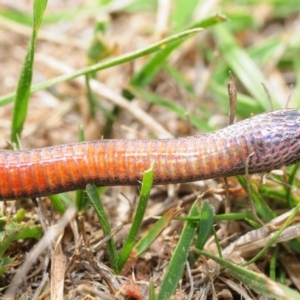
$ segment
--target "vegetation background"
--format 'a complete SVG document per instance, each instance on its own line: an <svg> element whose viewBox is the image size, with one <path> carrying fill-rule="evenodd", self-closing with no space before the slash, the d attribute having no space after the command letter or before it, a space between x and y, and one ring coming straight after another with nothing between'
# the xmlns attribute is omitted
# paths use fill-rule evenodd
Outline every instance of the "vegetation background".
<svg viewBox="0 0 300 300"><path fill-rule="evenodd" d="M105 138L170 138L205 133L228 125L229 100L227 86L232 71L237 90L236 121L276 108L300 107L300 0L172 0L127 0L25 1L0 0L0 149L9 149L9 141L24 149L29 149L72 142ZM38 210L30 201L1 202L0 237L0 285L3 296L9 299L139 299L260 299L261 295L279 299L300 299L299 234L297 212L299 201L297 164L274 174L262 184L260 176L252 176L250 189L258 215L265 223L272 222L272 232L281 234L282 243L270 248L273 236L262 227L248 236L244 235L259 226L251 216L246 194L247 184L242 177L228 179L227 184L221 179L195 183L153 187L150 192L151 172L146 174L142 190L135 187L88 188L87 193L81 191L50 197L39 202ZM51 231L55 223L61 224L55 232ZM109 242L102 237L115 234ZM93 195L95 191L101 196L101 202ZM67 209L74 203L78 211ZM267 244L266 251L255 256Z"/></svg>

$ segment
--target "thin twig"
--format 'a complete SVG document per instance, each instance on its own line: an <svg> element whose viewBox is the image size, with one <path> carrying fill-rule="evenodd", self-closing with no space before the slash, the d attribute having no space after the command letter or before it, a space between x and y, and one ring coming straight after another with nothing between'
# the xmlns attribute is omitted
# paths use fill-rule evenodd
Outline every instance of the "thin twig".
<svg viewBox="0 0 300 300"><path fill-rule="evenodd" d="M250 158L255 154L254 152L247 156L245 163L245 169L246 183L248 198L249 203L253 216L254 220L256 221L263 226L265 226L265 223L258 217L256 212L251 194L250 180L251 176L249 173L249 166Z"/></svg>

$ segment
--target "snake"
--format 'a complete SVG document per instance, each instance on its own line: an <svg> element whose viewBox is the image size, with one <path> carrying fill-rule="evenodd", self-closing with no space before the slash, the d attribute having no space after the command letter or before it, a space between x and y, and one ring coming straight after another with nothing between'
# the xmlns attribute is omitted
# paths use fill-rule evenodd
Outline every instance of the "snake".
<svg viewBox="0 0 300 300"><path fill-rule="evenodd" d="M139 185L142 179L144 171L153 166L153 184L157 185L190 182L208 179L245 174L246 170L246 163L249 174L268 172L300 161L300 109L280 109L250 117L219 130L201 135L169 139L109 139L72 143L36 149L16 151L12 150L0 150L0 200L6 200L42 197L83 188L89 183L99 186Z"/></svg>

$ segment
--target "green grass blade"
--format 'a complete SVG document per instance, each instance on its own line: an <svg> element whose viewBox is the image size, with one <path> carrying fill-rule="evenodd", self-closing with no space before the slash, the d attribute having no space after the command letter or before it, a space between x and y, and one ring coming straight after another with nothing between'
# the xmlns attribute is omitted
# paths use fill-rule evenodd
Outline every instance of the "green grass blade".
<svg viewBox="0 0 300 300"><path fill-rule="evenodd" d="M125 264L134 246L139 231L141 226L146 209L153 181L153 167L152 167L144 172L143 177L140 195L133 222L128 235L125 242L118 261L118 270L121 270Z"/></svg>
<svg viewBox="0 0 300 300"><path fill-rule="evenodd" d="M214 222L215 211L212 205L210 205L209 201L206 200L201 203L200 213L198 219L198 225L199 223L198 231L198 235L197 239L195 243L195 248L201 250L204 246L208 238L210 237ZM199 256L195 253L194 252L189 260L190 265L193 266L194 264L197 260Z"/></svg>
<svg viewBox="0 0 300 300"><path fill-rule="evenodd" d="M211 254L211 253L204 251L195 250L198 254L203 255L217 262L224 268L234 277L244 284L249 288L251 288L258 293L261 293L269 298L281 300L285 299L288 300L300 300L300 294L284 285L278 283L271 280L263 274L257 273L248 269L234 264L225 259L220 258Z"/></svg>
<svg viewBox="0 0 300 300"><path fill-rule="evenodd" d="M151 280L149 284L149 299L152 300L156 300L154 285L153 281ZM0 274L1 276L1 272Z"/></svg>
<svg viewBox="0 0 300 300"><path fill-rule="evenodd" d="M87 184L86 189L87 194L89 199L95 210L98 217L99 222L105 236L109 235L112 231L109 223L108 218L101 201L98 196L97 188L92 184ZM111 239L107 241L107 246L111 265L112 269L117 270L117 264L118 256L116 248L116 246L113 239Z"/></svg>
<svg viewBox="0 0 300 300"><path fill-rule="evenodd" d="M132 266L139 256L145 252L161 233L165 228L169 226L170 223L174 218L177 215L182 211L181 204L178 204L177 206L170 209L151 227L135 245L132 249L129 248L130 252L125 262L120 271L122 274L126 274L127 272Z"/></svg>
<svg viewBox="0 0 300 300"><path fill-rule="evenodd" d="M86 196L86 194L84 190L82 189L80 189L76 191L76 207L77 211L81 211L85 209L89 204L89 202ZM83 127L82 125L79 126L78 135L78 141L81 142L85 141L85 139Z"/></svg>
<svg viewBox="0 0 300 300"><path fill-rule="evenodd" d="M47 4L47 0L34 0L33 23L33 28L32 33L29 44L27 50L25 60L21 72L18 84L15 101L13 112L12 124L11 129L11 141L17 145L18 145L18 137L20 137L26 117L30 92L30 89L32 78L35 47L38 31L40 27L45 9Z"/></svg>
<svg viewBox="0 0 300 300"><path fill-rule="evenodd" d="M300 203L298 203L298 204L294 209L290 215L285 221L278 231L274 235L266 244L263 249L260 250L251 260L247 262L247 266L248 265L255 262L256 261L272 246L284 230L285 229L289 226L297 214L300 208Z"/></svg>
<svg viewBox="0 0 300 300"><path fill-rule="evenodd" d="M214 222L226 221L239 220L245 220L243 219L249 218L249 220L252 216L253 215L249 212L246 212L242 213L230 213L215 215L214 218ZM183 220L188 221L186 220L193 221L199 221L199 216L195 217L177 217L174 219L179 220Z"/></svg>
<svg viewBox="0 0 300 300"><path fill-rule="evenodd" d="M42 234L42 230L40 226L34 225L24 224L12 222L7 222L5 226L5 228L3 232L1 230L0 235L0 257L2 257L7 249L8 249L9 245L14 241L22 239L35 238L33 239L39 240Z"/></svg>
<svg viewBox="0 0 300 300"><path fill-rule="evenodd" d="M6 272L12 268L13 268L15 264L12 258L8 257L1 258L0 256L0 276L1 276ZM4 289L4 287L0 287L0 291L1 293L3 289Z"/></svg>
<svg viewBox="0 0 300 300"><path fill-rule="evenodd" d="M170 16L171 22L171 26L178 30L179 29L180 30L190 21L194 11L195 11L195 1L193 0L172 0L172 5L173 9L171 11L171 18Z"/></svg>
<svg viewBox="0 0 300 300"><path fill-rule="evenodd" d="M272 254L271 256L270 263L270 273L269 275L271 280L276 280L276 269L278 261L278 257L279 251L281 247L280 245L276 245L275 249Z"/></svg>
<svg viewBox="0 0 300 300"><path fill-rule="evenodd" d="M31 93L39 91L45 89L62 82L76 78L83 75L105 69L128 62L132 60L146 55L169 47L180 42L182 42L192 36L200 32L202 29L195 29L187 30L177 34L171 36L153 44L144 48L125 54L91 66L86 67L71 74L62 75L44 82L36 85L31 88ZM15 95L16 94L13 93L0 97L0 107L4 105L13 101Z"/></svg>
<svg viewBox="0 0 300 300"><path fill-rule="evenodd" d="M248 52L252 59L260 63L261 64L265 64L269 62L270 57L274 57L278 51L280 47L282 47L284 43L284 40L279 36L272 36L266 39L265 39L260 43L248 49Z"/></svg>
<svg viewBox="0 0 300 300"><path fill-rule="evenodd" d="M160 234L170 223L174 218L175 216L179 214L182 210L180 206L176 206L167 211L144 235L138 242L135 247L137 255L140 255L145 252L154 241Z"/></svg>
<svg viewBox="0 0 300 300"><path fill-rule="evenodd" d="M0 12L1 19L6 19L12 22L14 22L18 24L29 25L27 26L32 26L32 14L27 13L14 10L7 10L1 9Z"/></svg>
<svg viewBox="0 0 300 300"><path fill-rule="evenodd" d="M192 112L188 112L188 116L186 109L177 104L173 103L171 100L160 97L153 93L151 93L141 88L134 86L129 87L129 91L137 97L141 99L143 99L151 103L156 104L162 107L164 107L175 113L179 117L183 120L187 120L187 115L191 124L196 128L203 132L208 132L212 130L213 129L212 127L208 125L207 120L198 119L200 118Z"/></svg>
<svg viewBox="0 0 300 300"><path fill-rule="evenodd" d="M34 3L34 16L33 14L34 20L34 32L35 38L37 37L37 33L41 25L43 18L43 17L47 4L48 1L46 0L35 0Z"/></svg>
<svg viewBox="0 0 300 300"><path fill-rule="evenodd" d="M66 202L64 199L65 198L67 194L62 194L58 195L53 195L49 196L49 198L51 201L52 205L56 211L61 212L59 213L64 213L66 210L66 205L63 204Z"/></svg>
<svg viewBox="0 0 300 300"><path fill-rule="evenodd" d="M292 187L295 183L293 182L296 181L296 178L298 171L300 163L297 163L291 167L291 171L288 180L288 187L286 187L286 196L288 207L290 208L294 207L297 203L298 202L293 202L292 195Z"/></svg>
<svg viewBox="0 0 300 300"><path fill-rule="evenodd" d="M213 15L208 17L201 20L198 24L198 26L203 28L206 29L207 29L218 24L223 23L228 21L227 15L226 17L225 15L218 13L217 13ZM192 28L195 26L197 27L197 25L195 25L193 25Z"/></svg>
<svg viewBox="0 0 300 300"><path fill-rule="evenodd" d="M214 223L215 210L214 209L212 205L211 206L209 202L210 201L206 200L201 205L199 221L199 229L197 241L196 240L195 247L198 249L202 249L204 246L207 240L211 234L212 227Z"/></svg>
<svg viewBox="0 0 300 300"><path fill-rule="evenodd" d="M293 63L296 73L296 82L294 94L293 96L296 107L300 107L300 62L297 55L296 57L295 55L295 60L294 58Z"/></svg>
<svg viewBox="0 0 300 300"><path fill-rule="evenodd" d="M187 80L184 77L181 73L181 72L171 65L167 63L164 65L164 69L170 76L172 78L176 81L178 85L182 86L190 95L195 97L196 96L193 85Z"/></svg>
<svg viewBox="0 0 300 300"><path fill-rule="evenodd" d="M182 44L182 41L179 41L168 47L164 50L158 53L148 60L141 70L133 76L132 80L130 82L131 85L136 86L142 87L144 86L151 81L154 76L161 67L166 60L173 51ZM125 96L130 99L133 96L127 95L125 92ZM203 29L198 29L201 30Z"/></svg>
<svg viewBox="0 0 300 300"><path fill-rule="evenodd" d="M256 189L251 186L251 183L250 185L251 191L251 195L254 205L259 216L266 222L271 221L276 215L273 211L260 196ZM247 190L246 179L244 176L238 175L240 176L236 176L238 180L246 192L248 192Z"/></svg>
<svg viewBox="0 0 300 300"><path fill-rule="evenodd" d="M161 285L157 296L157 300L165 300L169 299L174 293L177 287L178 283L182 276L183 271L186 264L190 248L191 245L197 231L198 223L193 221L187 221L180 236L180 238L169 264ZM191 217L199 215L199 206L198 201L196 201L191 208L189 214Z"/></svg>
<svg viewBox="0 0 300 300"><path fill-rule="evenodd" d="M147 61L147 62L139 72L135 74L130 82L131 85L142 87L149 83L158 70L159 70L171 53L182 44L183 41L178 41L163 51L159 52ZM197 29L200 31L209 27L228 20L224 16L220 15L216 15L214 16L197 22L190 26L189 29ZM125 96L130 99L133 96L129 93L125 91Z"/></svg>
<svg viewBox="0 0 300 300"><path fill-rule="evenodd" d="M252 213L248 212L244 212L246 213L233 213L219 214L214 217L214 221L216 222L225 221L239 220L250 219L252 217Z"/></svg>
<svg viewBox="0 0 300 300"><path fill-rule="evenodd" d="M87 97L88 102L89 106L89 110L90 116L91 118L95 118L96 115L97 99L96 95L94 94L92 89L90 85L90 78L92 77L94 77L87 74L85 77L87 93L86 97Z"/></svg>
<svg viewBox="0 0 300 300"><path fill-rule="evenodd" d="M236 77L238 77L248 91L255 99L260 106L265 110L270 110L270 104L267 100L267 96L263 88L262 83L266 84L266 80L261 72L254 62L245 50L240 47L234 37L226 27L227 26L218 26L214 28L215 38L219 46L222 55L225 59L230 68L233 72ZM270 91L274 108L280 108L280 105L274 94L272 96L272 91Z"/></svg>

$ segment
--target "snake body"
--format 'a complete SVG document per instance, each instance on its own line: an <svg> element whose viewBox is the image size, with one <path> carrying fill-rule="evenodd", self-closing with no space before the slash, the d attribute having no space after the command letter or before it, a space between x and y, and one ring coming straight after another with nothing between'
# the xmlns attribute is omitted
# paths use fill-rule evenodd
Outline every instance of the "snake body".
<svg viewBox="0 0 300 300"><path fill-rule="evenodd" d="M127 185L138 185L141 181L143 172L153 164L154 168L154 184L162 184L188 182L213 178L245 174L245 164L247 157L251 154L248 167L250 173L267 172L285 165L289 165L300 161L300 109L283 109L258 115L236 123L223 129L203 135L175 139L147 140L101 140L68 144L29 150L18 151L0 150L0 199L15 199L39 197L84 188L87 183L93 183L98 186Z"/></svg>

